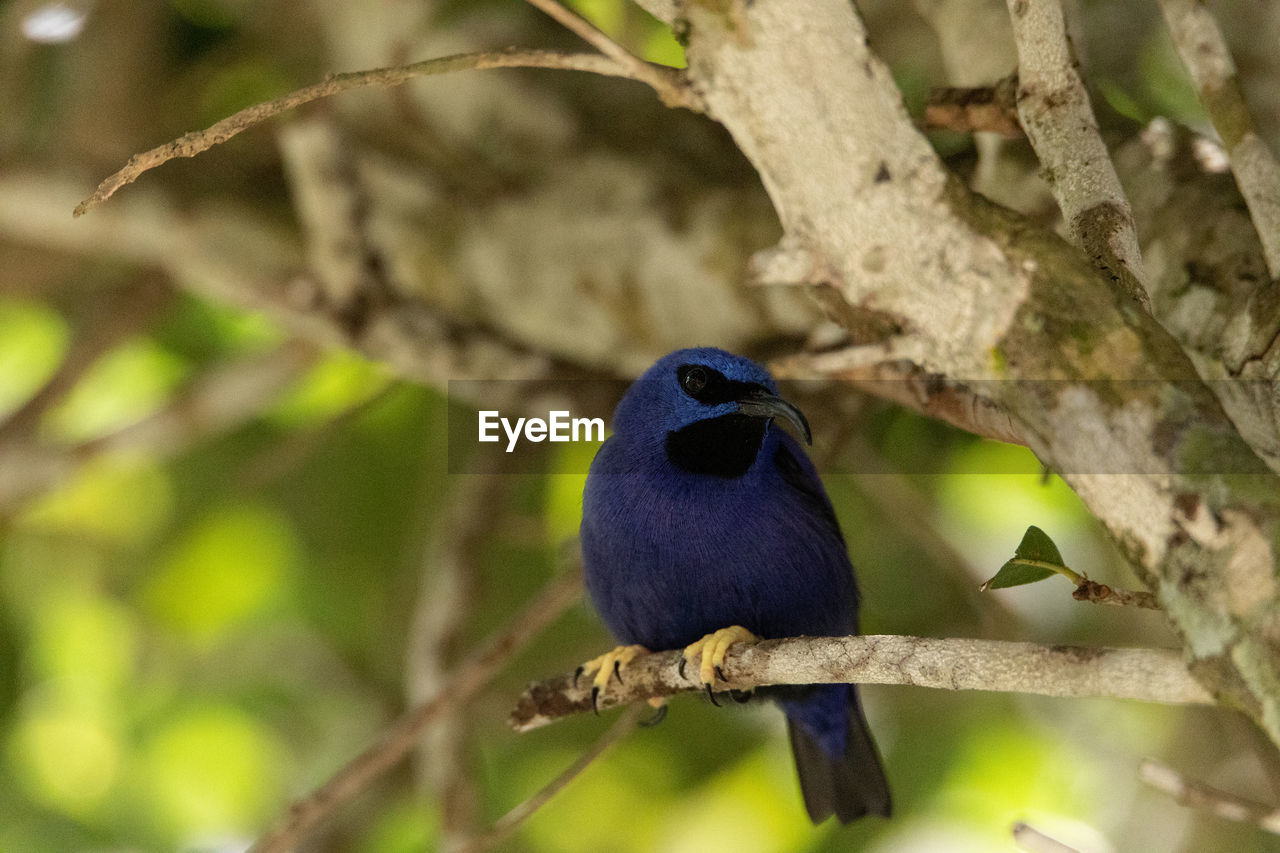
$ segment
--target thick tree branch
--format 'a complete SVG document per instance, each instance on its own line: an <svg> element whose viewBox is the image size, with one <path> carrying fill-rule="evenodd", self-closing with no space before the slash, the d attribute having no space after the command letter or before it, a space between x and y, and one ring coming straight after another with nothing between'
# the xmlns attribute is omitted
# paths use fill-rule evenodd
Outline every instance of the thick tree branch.
<svg viewBox="0 0 1280 853"><path fill-rule="evenodd" d="M871 635L865 636L781 639L733 646L726 661L724 689L745 690L764 685L827 683L895 684L943 689L1033 693L1054 696L1124 698L1178 704L1213 704L1213 698L1191 676L1177 651L1154 649L1088 648L986 640ZM692 667L684 678L677 672L681 651L655 653L635 660L625 669L625 682L613 681L597 703L600 709L702 689ZM508 721L516 731L526 731L592 708L590 680L567 674L529 686Z"/></svg>
<svg viewBox="0 0 1280 853"><path fill-rule="evenodd" d="M634 69L620 65L609 57L592 54L567 54L544 50L511 48L503 51L465 54L436 58L401 66L332 74L324 80L275 99L248 107L200 131L194 131L165 144L133 156L124 167L103 181L93 194L79 203L72 212L78 217L109 198L117 191L147 171L175 158L193 157L268 119L304 104L350 90L372 86L391 87L422 77L462 71L498 68L543 68L569 70L636 79Z"/></svg>
<svg viewBox="0 0 1280 853"><path fill-rule="evenodd" d="M1280 397L1273 393L1280 369L1280 279L1271 279L1258 232L1234 180L1206 167L1202 153L1208 140L1165 119L1151 121L1139 136L1117 149L1116 161L1143 229L1145 259L1152 276L1149 282L1154 315L1180 342L1246 442L1273 471L1280 472Z"/></svg>
<svg viewBox="0 0 1280 853"><path fill-rule="evenodd" d="M1072 238L1104 273L1149 310L1145 273L1131 207L1100 134L1086 91L1073 58L1060 0L1008 0L1019 61L1017 104L1020 121L1043 166L1045 177L1056 196Z"/></svg>
<svg viewBox="0 0 1280 853"><path fill-rule="evenodd" d="M879 352L872 352L870 362L864 347L823 353L801 354L770 362L771 371L779 378L825 378L838 380L862 391L893 402L971 433L1004 442L1026 446L1030 440L1024 427L1001 405L976 387L922 371L907 360L881 360Z"/></svg>
<svg viewBox="0 0 1280 853"><path fill-rule="evenodd" d="M1222 33L1207 6L1198 0L1158 0L1179 55L1191 76L1202 104L1226 146L1234 176L1248 207L1263 247L1271 277L1280 279L1280 163L1257 132L1242 93L1234 64Z"/></svg>

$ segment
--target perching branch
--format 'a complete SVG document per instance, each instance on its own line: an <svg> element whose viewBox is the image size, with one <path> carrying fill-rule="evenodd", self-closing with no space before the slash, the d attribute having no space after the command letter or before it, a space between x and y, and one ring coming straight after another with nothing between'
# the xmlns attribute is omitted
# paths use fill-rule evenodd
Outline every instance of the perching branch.
<svg viewBox="0 0 1280 853"><path fill-rule="evenodd" d="M1237 185L1246 202L1263 248L1270 274L1274 278L1280 277L1280 163L1257 132L1243 97L1233 61L1222 34L1208 8L1197 0L1160 0L1160 6L1179 55L1191 76L1202 104L1208 113L1226 148Z"/></svg>
<svg viewBox="0 0 1280 853"><path fill-rule="evenodd" d="M1280 809L1234 795L1216 788L1189 779L1171 768L1147 758L1139 765L1138 776L1146 783L1170 796L1181 805L1208 812L1218 817L1255 825L1268 832L1280 834Z"/></svg>
<svg viewBox="0 0 1280 853"><path fill-rule="evenodd" d="M1176 651L1161 649L1088 648L990 640L925 638L887 635L779 639L732 647L726 660L724 689L744 690L766 685L828 683L895 684L954 690L980 690L1057 696L1122 698L1176 704L1215 704L1212 696L1194 680ZM694 669L687 669L688 679L678 674L679 650L639 657L626 668L623 683L613 680L597 702L601 709L701 689ZM567 674L529 686L507 721L515 730L523 732L592 708L590 680Z"/></svg>
<svg viewBox="0 0 1280 853"><path fill-rule="evenodd" d="M568 54L545 50L513 48L501 51L452 55L399 66L333 74L321 82L303 88L276 99L245 108L203 130L188 133L177 139L131 157L124 167L103 181L94 193L76 206L73 215L78 217L110 197L122 187L132 182L145 172L175 158L193 157L270 118L304 104L350 90L371 86L394 87L413 79L458 71L500 68L540 68L570 70L635 79L652 84L652 80L637 76L634 68L622 65L609 57L592 54ZM680 105L692 106L691 102Z"/></svg>
<svg viewBox="0 0 1280 853"><path fill-rule="evenodd" d="M552 580L535 599L502 630L458 667L449 681L436 696L406 712L384 729L378 740L355 757L316 790L289 806L273 827L250 847L250 853L283 853L294 848L317 826L394 766L418 744L425 729L443 714L468 702L531 640L580 597L581 575L575 571L565 573Z"/></svg>
<svg viewBox="0 0 1280 853"><path fill-rule="evenodd" d="M1060 207L1074 243L1084 250L1094 264L1135 299L1149 308L1145 276L1133 214L1101 135L1086 90L1073 60L1062 9L1059 0L1008 0L1019 61L1018 114Z"/></svg>

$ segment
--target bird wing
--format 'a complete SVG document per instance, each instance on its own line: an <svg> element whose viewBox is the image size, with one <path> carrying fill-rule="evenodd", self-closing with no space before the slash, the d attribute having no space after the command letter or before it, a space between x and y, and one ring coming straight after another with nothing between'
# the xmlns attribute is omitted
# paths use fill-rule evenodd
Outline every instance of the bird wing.
<svg viewBox="0 0 1280 853"><path fill-rule="evenodd" d="M795 490L814 515L821 519L843 546L845 541L831 503L811 461L789 435L783 434L774 457L775 465L787 486Z"/></svg>

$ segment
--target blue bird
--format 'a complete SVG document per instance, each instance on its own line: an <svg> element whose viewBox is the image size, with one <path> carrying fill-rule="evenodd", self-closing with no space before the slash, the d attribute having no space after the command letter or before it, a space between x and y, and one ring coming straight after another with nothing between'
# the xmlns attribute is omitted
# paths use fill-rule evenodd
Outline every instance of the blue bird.
<svg viewBox="0 0 1280 853"><path fill-rule="evenodd" d="M579 669L594 673L593 699L638 655L657 650L684 649L681 667L698 659L700 679L714 702L713 689L727 650L733 642L803 635L840 636L858 632L858 594L842 533L815 469L798 442L774 423L776 417L791 423L809 442L809 426L799 410L779 397L772 376L755 362L713 347L679 350L662 358L628 389L615 411L612 434L594 458L586 482L581 530L586 586L595 608L621 645ZM760 688L756 693L775 700L784 712L806 809L816 824L833 814L844 824L867 814L890 815L890 792L854 686L841 684Z"/></svg>

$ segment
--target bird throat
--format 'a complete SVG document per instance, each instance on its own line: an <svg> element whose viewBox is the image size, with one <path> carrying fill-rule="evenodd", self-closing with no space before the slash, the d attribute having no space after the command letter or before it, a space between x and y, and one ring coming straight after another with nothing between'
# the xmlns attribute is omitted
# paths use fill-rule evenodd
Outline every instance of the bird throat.
<svg viewBox="0 0 1280 853"><path fill-rule="evenodd" d="M671 462L681 469L694 473L729 478L742 477L756 460L768 425L768 419L742 414L735 413L698 421L666 435L666 452Z"/></svg>

